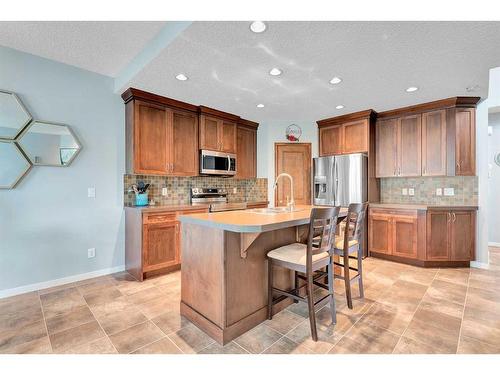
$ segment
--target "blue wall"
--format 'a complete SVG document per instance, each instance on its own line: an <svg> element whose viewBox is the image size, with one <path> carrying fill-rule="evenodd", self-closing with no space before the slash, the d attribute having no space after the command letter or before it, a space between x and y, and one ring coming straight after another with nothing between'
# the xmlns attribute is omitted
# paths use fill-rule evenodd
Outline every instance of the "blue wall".
<svg viewBox="0 0 500 375"><path fill-rule="evenodd" d="M16 92L35 119L65 123L71 126L81 141L83 149L70 167L34 167L14 190L0 190L0 291L26 285L119 266L124 264L124 227L122 214L123 198L122 178L124 171L124 107L120 96L113 93L113 82L111 78L10 49L0 47L0 89ZM96 199L87 198L87 187L96 187ZM87 248L96 247L96 258L87 259Z"/></svg>

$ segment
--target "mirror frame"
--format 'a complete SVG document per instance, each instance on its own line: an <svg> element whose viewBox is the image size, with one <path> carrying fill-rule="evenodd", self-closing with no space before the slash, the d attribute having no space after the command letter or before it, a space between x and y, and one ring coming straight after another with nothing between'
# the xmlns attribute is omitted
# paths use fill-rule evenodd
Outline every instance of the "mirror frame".
<svg viewBox="0 0 500 375"><path fill-rule="evenodd" d="M6 190L10 189L14 189L19 183L28 173L31 170L33 166L28 157L24 153L24 152L19 145L15 141L11 140L0 139L0 143L12 144L14 148L24 160L26 160L28 166L24 171L24 172L17 177L13 182L11 185L0 185L0 190L4 189Z"/></svg>
<svg viewBox="0 0 500 375"><path fill-rule="evenodd" d="M60 123L46 121L36 120L32 120L23 130L16 141L24 154L25 154L30 163L35 166L61 167L66 167L70 166L76 157L82 150L82 145L78 138L74 132L69 125ZM36 163L35 160L32 160L32 157L27 150L23 147L22 143L22 139L32 126L38 123L39 124L53 125L56 126L65 127L73 138L78 147L77 151L73 155L67 164L61 165L40 163Z"/></svg>
<svg viewBox="0 0 500 375"><path fill-rule="evenodd" d="M19 128L14 137L3 137L0 133L0 140L16 140L26 128L33 120L32 116L23 103L17 95L16 93L0 89L0 94L7 94L12 95L17 102L19 106L27 116L28 117L27 121L23 124L21 128Z"/></svg>

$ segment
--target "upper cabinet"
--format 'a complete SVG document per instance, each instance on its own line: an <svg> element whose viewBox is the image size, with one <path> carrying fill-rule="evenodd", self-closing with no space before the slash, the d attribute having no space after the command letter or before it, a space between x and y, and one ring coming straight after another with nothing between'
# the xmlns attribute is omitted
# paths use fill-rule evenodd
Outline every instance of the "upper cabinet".
<svg viewBox="0 0 500 375"><path fill-rule="evenodd" d="M457 97L438 101L384 112L377 115L376 134L376 177L395 177L475 175L475 105L480 99L476 97Z"/></svg>
<svg viewBox="0 0 500 375"><path fill-rule="evenodd" d="M199 132L200 144L200 149L225 152L230 153L236 153L237 133L237 123L241 119L237 116L210 108L202 106L200 106L200 128Z"/></svg>
<svg viewBox="0 0 500 375"><path fill-rule="evenodd" d="M257 156L257 132L258 124L241 118L237 126L237 169L236 178L256 178Z"/></svg>

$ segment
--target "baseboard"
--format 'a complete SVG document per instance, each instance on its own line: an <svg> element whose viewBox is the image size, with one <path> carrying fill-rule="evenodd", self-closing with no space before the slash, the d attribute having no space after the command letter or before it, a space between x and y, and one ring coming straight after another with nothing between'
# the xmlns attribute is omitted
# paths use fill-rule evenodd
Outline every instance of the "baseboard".
<svg viewBox="0 0 500 375"><path fill-rule="evenodd" d="M0 290L0 299L39 290L62 285L65 284L84 280L114 273L121 272L125 270L125 265L121 265L116 267L108 268L90 272L66 277L42 282L4 290Z"/></svg>
<svg viewBox="0 0 500 375"><path fill-rule="evenodd" d="M489 264L476 261L471 261L470 263L470 267L473 268L488 269L490 268Z"/></svg>
<svg viewBox="0 0 500 375"><path fill-rule="evenodd" d="M495 247L500 247L500 242L488 242L488 246Z"/></svg>

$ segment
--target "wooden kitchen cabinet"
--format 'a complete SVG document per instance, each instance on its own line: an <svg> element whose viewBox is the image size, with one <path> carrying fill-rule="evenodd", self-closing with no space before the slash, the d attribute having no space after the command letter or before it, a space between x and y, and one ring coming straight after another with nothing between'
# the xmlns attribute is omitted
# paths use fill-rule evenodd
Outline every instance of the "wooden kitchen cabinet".
<svg viewBox="0 0 500 375"><path fill-rule="evenodd" d="M320 155L321 156L340 155L343 151L343 131L342 125L335 125L319 129Z"/></svg>
<svg viewBox="0 0 500 375"><path fill-rule="evenodd" d="M475 175L475 147L476 141L475 110L468 108L457 108L455 114L455 175L468 176Z"/></svg>
<svg viewBox="0 0 500 375"><path fill-rule="evenodd" d="M200 149L206 150L219 151L229 153L236 153L237 147L237 123L241 120L239 116L234 115L214 109L202 106L200 106L200 124L199 129Z"/></svg>
<svg viewBox="0 0 500 375"><path fill-rule="evenodd" d="M418 229L417 217L416 213L413 215L395 215L392 219L392 227L393 231L392 240L392 254L396 256L407 258L417 258L417 251Z"/></svg>
<svg viewBox="0 0 500 375"><path fill-rule="evenodd" d="M241 119L237 127L237 159L236 178L256 178L257 172L257 132L258 124L250 121Z"/></svg>
<svg viewBox="0 0 500 375"><path fill-rule="evenodd" d="M369 247L371 252L386 254L391 254L392 252L393 241L392 240L392 217L390 214L380 213L369 214Z"/></svg>
<svg viewBox="0 0 500 375"><path fill-rule="evenodd" d="M447 131L446 110L438 110L435 111L423 113L422 118L422 176L445 176L447 169L446 157L447 153Z"/></svg>
<svg viewBox="0 0 500 375"><path fill-rule="evenodd" d="M342 153L346 154L353 153L357 153L368 152L369 127L369 123L367 119L361 119L363 120L354 121L343 124L343 148Z"/></svg>
<svg viewBox="0 0 500 375"><path fill-rule="evenodd" d="M207 116L202 115L200 118L200 131L199 135L200 143L200 149L216 151L220 151L219 126L220 120Z"/></svg>
<svg viewBox="0 0 500 375"><path fill-rule="evenodd" d="M170 175L179 176L194 176L198 175L199 160L198 153L198 118L196 114L190 112L177 110L171 110L172 119L169 123L169 127L171 132L169 149L171 150L170 160L171 166Z"/></svg>
<svg viewBox="0 0 500 375"><path fill-rule="evenodd" d="M175 220L167 221L160 223L144 224L143 231L143 255L144 259L143 268L143 272L155 271L159 269L173 266L179 263L180 256L179 239L179 223Z"/></svg>
<svg viewBox="0 0 500 375"><path fill-rule="evenodd" d="M413 115L402 117L398 120L398 137L397 148L398 176L403 176L407 177L420 176L422 172L421 169L421 115Z"/></svg>
<svg viewBox="0 0 500 375"><path fill-rule="evenodd" d="M393 177L397 175L397 149L398 119L389 119L385 120L377 121L376 128L376 177Z"/></svg>

